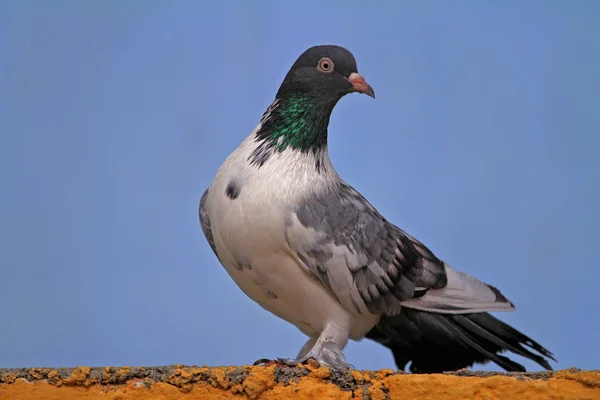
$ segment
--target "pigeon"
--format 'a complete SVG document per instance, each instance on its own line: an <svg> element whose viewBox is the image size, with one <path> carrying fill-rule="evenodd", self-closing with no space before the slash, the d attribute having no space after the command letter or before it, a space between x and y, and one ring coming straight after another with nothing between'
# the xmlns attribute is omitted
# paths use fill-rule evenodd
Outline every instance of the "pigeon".
<svg viewBox="0 0 600 400"><path fill-rule="evenodd" d="M229 275L244 293L266 310L297 327L308 339L295 358L278 358L276 362L286 365L313 362L335 369L354 368L346 361L343 351L349 340L371 339L391 349L397 367L403 371L410 362L410 372L431 373L456 370L491 361L508 371L525 371L525 367L499 353L509 351L534 361L550 371L549 359L554 360L552 353L527 336L492 316L487 312L512 311L515 307L498 289L451 267L422 243L384 218L359 192L339 177L329 157L327 142L330 116L338 101L347 94L360 93L375 98L374 90L358 72L355 57L345 48L333 45L318 45L310 48L300 55L285 77L275 97L255 128L226 159L201 197L199 208L200 224L206 240Z"/></svg>

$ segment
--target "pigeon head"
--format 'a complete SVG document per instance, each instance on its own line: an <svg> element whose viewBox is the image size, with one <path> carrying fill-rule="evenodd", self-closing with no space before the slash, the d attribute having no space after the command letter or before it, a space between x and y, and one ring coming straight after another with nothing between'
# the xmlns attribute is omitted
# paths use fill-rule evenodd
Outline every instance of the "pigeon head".
<svg viewBox="0 0 600 400"><path fill-rule="evenodd" d="M300 55L287 74L278 91L274 101L263 115L259 129L256 133L257 147L249 159L250 164L260 167L276 152L297 151L317 157L315 164L319 170L325 154L322 150L326 148L328 126L331 114L338 101L347 94L355 92L362 93L374 97L373 89L358 72L355 58L349 51L341 47L332 45L323 45L310 48Z"/></svg>
<svg viewBox="0 0 600 400"><path fill-rule="evenodd" d="M372 88L358 72L356 61L352 53L343 47L332 45L322 45L309 48L300 55L287 74L278 92L278 97L300 93L304 93L322 97L324 101L336 101L347 94L355 92L366 94L374 98L375 94Z"/></svg>

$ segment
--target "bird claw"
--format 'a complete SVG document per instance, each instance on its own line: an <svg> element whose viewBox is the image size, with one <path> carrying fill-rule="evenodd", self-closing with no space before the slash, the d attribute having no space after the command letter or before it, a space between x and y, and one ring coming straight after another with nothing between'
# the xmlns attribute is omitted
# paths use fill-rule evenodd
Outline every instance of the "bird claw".
<svg viewBox="0 0 600 400"><path fill-rule="evenodd" d="M298 364L295 360L291 359L278 358L274 359L262 358L254 362L252 366L261 366L268 367L273 366L282 367L286 366L290 367L294 367L298 365Z"/></svg>
<svg viewBox="0 0 600 400"><path fill-rule="evenodd" d="M319 348L313 348L299 361L304 362L308 362L309 365L318 367L323 366L327 366L334 370L343 370L354 369L353 365L348 363L344 360L344 356L340 347L336 343L330 342L326 342Z"/></svg>
<svg viewBox="0 0 600 400"><path fill-rule="evenodd" d="M308 365L314 368L320 368L321 364L314 358L311 357L307 359L300 362L294 359L286 358L277 358L272 360L267 358L263 358L259 359L253 363L253 366L262 366L269 367L274 365L280 367L296 367L300 365Z"/></svg>
<svg viewBox="0 0 600 400"><path fill-rule="evenodd" d="M315 359L311 357L312 358L308 358L304 363L309 365L314 368L320 368L321 366L321 364Z"/></svg>
<svg viewBox="0 0 600 400"><path fill-rule="evenodd" d="M282 366L295 367L299 364L297 360L288 358L277 358L276 360L279 364L279 366Z"/></svg>
<svg viewBox="0 0 600 400"><path fill-rule="evenodd" d="M279 366L279 364L278 360L273 360L266 358L262 358L257 360L253 363L253 366L260 366L269 367L274 365Z"/></svg>
<svg viewBox="0 0 600 400"><path fill-rule="evenodd" d="M335 370L341 370L354 369L353 365L348 363L344 360L344 356L341 347L333 342L326 342L316 347L310 348L310 351L301 351L296 359L286 358L277 358L273 360L264 358L256 361L253 365L260 365L269 367L274 365L280 367L295 367L301 365L309 365L314 368L319 368L323 365ZM310 340L307 344L311 344Z"/></svg>
<svg viewBox="0 0 600 400"><path fill-rule="evenodd" d="M277 360L284 365L292 367L300 365L309 365L314 368L319 368L321 365L317 360L311 357L308 358L300 361L293 359L288 359L278 358Z"/></svg>

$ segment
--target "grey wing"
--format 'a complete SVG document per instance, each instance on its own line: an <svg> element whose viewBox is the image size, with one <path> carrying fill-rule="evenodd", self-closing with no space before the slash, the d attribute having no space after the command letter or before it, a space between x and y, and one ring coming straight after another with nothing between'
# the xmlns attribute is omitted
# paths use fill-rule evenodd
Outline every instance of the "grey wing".
<svg viewBox="0 0 600 400"><path fill-rule="evenodd" d="M339 188L324 195L306 202L296 209L289 222L286 232L288 243L310 274L324 284L348 310L361 313L369 312L395 315L404 307L430 312L456 314L490 311L510 311L515 307L495 288L480 281L476 278L453 269L437 257L423 244L386 220L356 190L343 183Z"/></svg>
<svg viewBox="0 0 600 400"><path fill-rule="evenodd" d="M205 237L208 242L214 253L218 256L211 229L210 222L207 209L206 208L206 201L208 197L209 189L206 189L202 196L200 200L199 207L199 214L200 224Z"/></svg>
<svg viewBox="0 0 600 400"><path fill-rule="evenodd" d="M393 315L400 311L402 302L423 295L430 289L440 289L446 286L447 278L443 262L421 243L383 218L363 196L347 184L342 184L339 188L306 202L296 209L289 221L286 233L288 243L310 274L324 284L348 310L361 313L382 313Z"/></svg>

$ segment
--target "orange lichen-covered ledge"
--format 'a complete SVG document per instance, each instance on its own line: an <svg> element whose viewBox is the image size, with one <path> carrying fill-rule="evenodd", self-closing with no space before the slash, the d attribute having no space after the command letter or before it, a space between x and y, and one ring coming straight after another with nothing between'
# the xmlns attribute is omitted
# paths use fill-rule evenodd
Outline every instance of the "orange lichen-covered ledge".
<svg viewBox="0 0 600 400"><path fill-rule="evenodd" d="M186 367L177 365L165 367L148 367L96 368L84 367L55 369L45 368L0 369L0 399L46 399L51 400L90 399L110 399L114 400L137 399L197 399L206 400L235 398L264 399L366 399L379 400L388 399L417 400L432 399L439 400L454 399L600 399L600 371L580 371L575 369L552 372L528 373L507 373L475 372L465 370L453 373L424 375L398 373L391 370L371 371L332 371L328 368L298 367Z"/></svg>

